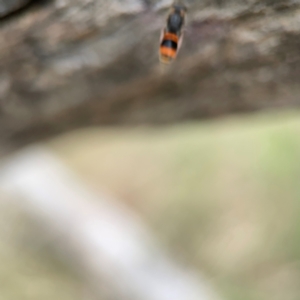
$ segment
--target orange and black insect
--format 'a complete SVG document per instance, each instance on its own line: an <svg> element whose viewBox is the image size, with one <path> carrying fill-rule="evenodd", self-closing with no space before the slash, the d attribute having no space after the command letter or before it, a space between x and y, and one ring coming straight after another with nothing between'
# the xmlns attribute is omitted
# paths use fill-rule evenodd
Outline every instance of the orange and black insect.
<svg viewBox="0 0 300 300"><path fill-rule="evenodd" d="M173 5L167 19L167 25L163 30L161 34L159 56L161 62L167 64L171 63L176 57L181 45L183 36L182 31L185 21L185 17L187 9L184 5Z"/></svg>

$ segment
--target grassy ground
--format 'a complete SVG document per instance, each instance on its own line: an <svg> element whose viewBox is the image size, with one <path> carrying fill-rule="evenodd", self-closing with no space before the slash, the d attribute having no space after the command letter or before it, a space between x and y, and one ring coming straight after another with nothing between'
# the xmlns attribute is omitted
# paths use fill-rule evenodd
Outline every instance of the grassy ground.
<svg viewBox="0 0 300 300"><path fill-rule="evenodd" d="M300 299L300 184L300 116L298 111L255 116L181 125L165 128L141 128L130 130L102 130L94 129L79 132L53 140L48 145L90 185L97 189L104 189L123 200L145 218L161 241L177 259L201 270L216 286L223 296L231 300L292 300Z"/></svg>

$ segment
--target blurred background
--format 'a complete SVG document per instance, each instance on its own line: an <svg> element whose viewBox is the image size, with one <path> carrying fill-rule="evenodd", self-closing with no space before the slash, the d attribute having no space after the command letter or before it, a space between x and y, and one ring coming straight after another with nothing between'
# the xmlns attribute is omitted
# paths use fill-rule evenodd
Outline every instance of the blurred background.
<svg viewBox="0 0 300 300"><path fill-rule="evenodd" d="M189 296L190 283L181 299L278 300L300 300L300 123L298 107L300 103L300 0L185 0L188 11L183 43L176 61L168 68L161 69L158 60L159 37L173 0L0 0L0 159L0 300L39 299L136 300L127 295L135 283L122 281L135 265L130 245L135 245L147 262L144 267L155 287L159 270L168 270L171 279L165 283L174 287L185 278L185 269L196 275L200 290L208 286L216 296ZM140 282L138 300L175 300L171 292L149 294L146 283ZM56 165L46 156L37 161L34 154L37 143L66 169L50 167ZM153 239L149 248L140 237L127 240L136 230L131 228L145 228L144 237ZM88 243L94 238L105 237L108 243L119 240L109 251L106 242ZM173 263L177 271L161 268L165 259ZM109 222L96 223L106 215L106 207L113 214ZM96 224L92 231L83 230L87 219ZM28 146L32 147L21 160L14 158ZM79 179L75 181L64 178L65 169ZM81 185L95 196L81 195ZM118 226L118 220L124 221L128 226ZM97 200L104 205L98 208ZM102 225L108 230L105 236ZM52 173L47 177L49 167Z"/></svg>

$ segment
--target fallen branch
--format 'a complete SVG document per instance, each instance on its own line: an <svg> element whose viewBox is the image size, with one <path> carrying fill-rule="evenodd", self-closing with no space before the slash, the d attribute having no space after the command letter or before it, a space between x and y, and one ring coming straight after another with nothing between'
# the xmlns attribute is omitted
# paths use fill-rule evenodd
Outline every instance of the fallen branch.
<svg viewBox="0 0 300 300"><path fill-rule="evenodd" d="M150 233L139 218L116 201L104 195L100 197L92 193L51 154L42 148L30 148L13 158L3 166L0 172L0 189L20 200L18 204L30 214L42 220L47 229L61 237L64 253L72 266L102 295L105 288L112 299L133 300L196 300L217 299L206 283L192 272L176 265L158 246L154 241Z"/></svg>

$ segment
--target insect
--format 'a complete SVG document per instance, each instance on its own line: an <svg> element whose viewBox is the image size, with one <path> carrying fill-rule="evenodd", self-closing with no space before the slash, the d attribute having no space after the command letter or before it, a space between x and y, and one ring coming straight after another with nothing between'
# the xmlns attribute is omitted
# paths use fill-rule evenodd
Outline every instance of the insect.
<svg viewBox="0 0 300 300"><path fill-rule="evenodd" d="M182 33L182 29L184 25L187 10L186 6L182 5L173 5L167 19L166 27L162 30L160 39L159 58L162 64L169 64L173 62L177 55L182 43L183 34Z"/></svg>

